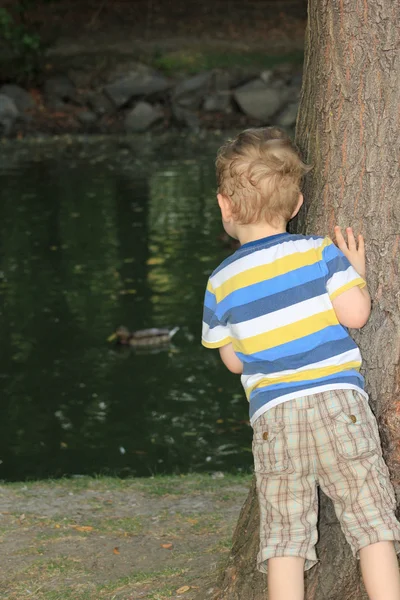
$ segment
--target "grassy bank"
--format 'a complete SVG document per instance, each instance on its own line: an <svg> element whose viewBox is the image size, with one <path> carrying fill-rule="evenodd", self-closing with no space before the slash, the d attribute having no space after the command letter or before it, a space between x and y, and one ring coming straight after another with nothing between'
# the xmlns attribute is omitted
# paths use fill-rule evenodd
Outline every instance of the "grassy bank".
<svg viewBox="0 0 400 600"><path fill-rule="evenodd" d="M250 485L250 475L231 476L215 479L208 475L188 475L184 476L159 476L147 479L80 478L22 483L3 483L0 488L0 558L2 566L0 578L0 598L23 600L30 598L37 600L97 600L101 599L148 600L161 600L173 598L192 598L215 579L215 573L229 550L234 526Z"/></svg>

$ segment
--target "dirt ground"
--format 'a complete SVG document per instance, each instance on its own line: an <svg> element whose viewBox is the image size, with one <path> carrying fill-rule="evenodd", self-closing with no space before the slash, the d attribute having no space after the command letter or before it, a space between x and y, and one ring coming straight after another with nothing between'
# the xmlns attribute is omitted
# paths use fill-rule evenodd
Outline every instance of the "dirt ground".
<svg viewBox="0 0 400 600"><path fill-rule="evenodd" d="M158 600L183 598L189 600L203 590L205 600L212 592L212 586L230 548L233 530L249 488L251 476L206 475L164 476L147 479L125 479L80 477L55 481L20 483L4 483L0 485L0 598L11 600L117 600Z"/></svg>

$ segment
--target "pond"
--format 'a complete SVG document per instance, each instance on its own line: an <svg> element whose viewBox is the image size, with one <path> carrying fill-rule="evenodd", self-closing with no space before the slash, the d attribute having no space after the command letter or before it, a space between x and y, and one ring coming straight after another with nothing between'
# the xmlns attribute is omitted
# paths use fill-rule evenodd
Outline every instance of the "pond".
<svg viewBox="0 0 400 600"><path fill-rule="evenodd" d="M238 377L229 373L220 362L217 351L205 350L200 344L202 305L207 276L233 250L223 238L215 195L214 157L222 139L216 135L193 139L177 135L156 139L62 139L9 142L0 146L0 307L1 359L0 480L16 480L89 474L132 476L199 471L247 471L252 468L251 429L248 423L248 407ZM115 346L108 338L121 323L133 330L151 327L180 327L170 346L157 352Z"/></svg>

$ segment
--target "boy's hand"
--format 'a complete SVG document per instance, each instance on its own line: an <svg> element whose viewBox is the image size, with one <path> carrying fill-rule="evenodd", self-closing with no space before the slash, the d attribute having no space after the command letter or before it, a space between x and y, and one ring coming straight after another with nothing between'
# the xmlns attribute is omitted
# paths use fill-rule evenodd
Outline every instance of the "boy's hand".
<svg viewBox="0 0 400 600"><path fill-rule="evenodd" d="M364 279L366 275L365 254L365 245L363 236L360 234L358 237L358 247L351 227L346 227L347 237L347 244L339 226L335 226L334 231L335 229L336 242L338 247L343 253L360 276Z"/></svg>

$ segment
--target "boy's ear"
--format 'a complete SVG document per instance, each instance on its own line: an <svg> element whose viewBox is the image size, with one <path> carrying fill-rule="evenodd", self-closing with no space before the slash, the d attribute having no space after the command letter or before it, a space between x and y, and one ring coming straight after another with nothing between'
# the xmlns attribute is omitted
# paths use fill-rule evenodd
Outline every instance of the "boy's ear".
<svg viewBox="0 0 400 600"><path fill-rule="evenodd" d="M295 217L299 211L303 204L304 200L303 194L301 192L299 195L299 199L295 209L290 218L291 219Z"/></svg>
<svg viewBox="0 0 400 600"><path fill-rule="evenodd" d="M230 199L224 195L218 193L217 196L218 203L221 211L221 214L223 221L230 221L232 217L231 204Z"/></svg>

